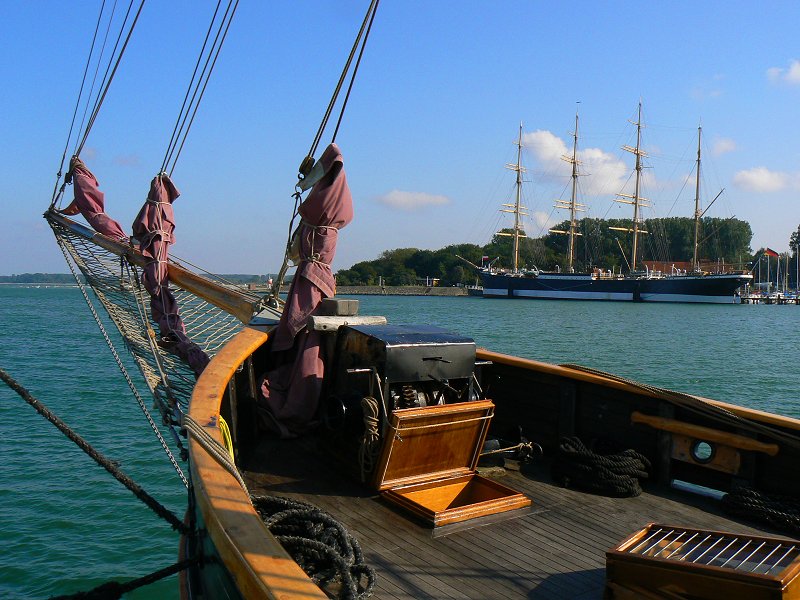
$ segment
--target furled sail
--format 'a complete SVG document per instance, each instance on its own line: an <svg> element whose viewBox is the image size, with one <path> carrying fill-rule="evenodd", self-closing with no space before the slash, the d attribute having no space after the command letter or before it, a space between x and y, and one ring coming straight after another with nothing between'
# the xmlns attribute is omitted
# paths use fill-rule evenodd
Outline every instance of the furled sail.
<svg viewBox="0 0 800 600"><path fill-rule="evenodd" d="M73 156L70 162L70 168L66 178L67 182L72 182L74 191L74 201L61 212L66 215L71 216L80 213L93 228L98 232L114 239L127 239L128 235L123 230L120 224L105 213L105 205L104 193L99 190L99 184L97 179L78 156Z"/></svg>
<svg viewBox="0 0 800 600"><path fill-rule="evenodd" d="M160 345L173 352L188 362L195 374L199 375L210 360L203 350L188 338L185 327L180 315L178 304L169 286L168 263L168 248L174 241L175 220L172 204L181 194L166 173L162 173L153 178L148 196L133 223L133 235L139 242L141 253L149 260L143 269L142 282L151 297L150 306L153 319L160 327Z"/></svg>
<svg viewBox="0 0 800 600"><path fill-rule="evenodd" d="M298 210L302 220L298 230L300 263L289 291L281 318L275 332L272 347L273 354L285 352L285 362L266 375L261 390L270 421L282 436L291 436L302 432L312 421L317 409L324 368L323 364L320 333L306 330L306 323L324 297L335 296L335 280L330 266L335 254L339 230L351 222L353 218L352 198L343 167L343 158L337 144L330 144L319 159L325 174L314 186Z"/></svg>

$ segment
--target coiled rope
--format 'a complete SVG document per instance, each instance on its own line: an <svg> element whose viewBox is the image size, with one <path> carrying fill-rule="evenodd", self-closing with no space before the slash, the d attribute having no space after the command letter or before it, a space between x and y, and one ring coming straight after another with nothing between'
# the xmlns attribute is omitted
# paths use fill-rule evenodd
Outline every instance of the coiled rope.
<svg viewBox="0 0 800 600"><path fill-rule="evenodd" d="M359 543L342 525L326 512L308 503L277 496L252 496L251 501L267 527L309 577L330 597L344 599L363 599L371 596L375 585L375 571L365 563Z"/></svg>
<svg viewBox="0 0 800 600"><path fill-rule="evenodd" d="M640 495L642 490L639 480L647 478L652 465L646 457L631 449L627 449L617 453L599 453L589 450L578 437L565 437L560 440L558 450L552 465L552 478L563 487L572 487L597 494L618 497L634 497Z"/></svg>
<svg viewBox="0 0 800 600"><path fill-rule="evenodd" d="M374 471L380 449L380 427L378 401L373 397L368 396L361 399L361 406L363 414L363 420L365 429L362 438L358 451L358 460L360 468L362 482L366 482L368 477Z"/></svg>
<svg viewBox="0 0 800 600"><path fill-rule="evenodd" d="M766 523L786 532L796 535L800 534L800 501L796 498L780 495L770 495L751 488L740 487L723 496L721 503L724 511L729 514Z"/></svg>

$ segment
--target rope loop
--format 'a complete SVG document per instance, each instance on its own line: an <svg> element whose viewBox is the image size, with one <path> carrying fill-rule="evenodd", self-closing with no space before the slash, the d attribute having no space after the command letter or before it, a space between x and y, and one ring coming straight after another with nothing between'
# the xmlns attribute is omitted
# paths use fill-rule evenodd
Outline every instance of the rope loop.
<svg viewBox="0 0 800 600"><path fill-rule="evenodd" d="M597 452L588 449L578 437L562 437L559 443L558 451L552 465L552 478L563 487L573 487L601 495L616 497L632 497L640 495L642 491L639 480L648 478L652 465L646 457L631 449L614 452L610 442L600 440L596 444Z"/></svg>
<svg viewBox="0 0 800 600"><path fill-rule="evenodd" d="M723 509L726 513L766 523L792 535L800 535L800 500L793 497L774 494L770 494L746 487L739 487L724 496L721 501Z"/></svg>

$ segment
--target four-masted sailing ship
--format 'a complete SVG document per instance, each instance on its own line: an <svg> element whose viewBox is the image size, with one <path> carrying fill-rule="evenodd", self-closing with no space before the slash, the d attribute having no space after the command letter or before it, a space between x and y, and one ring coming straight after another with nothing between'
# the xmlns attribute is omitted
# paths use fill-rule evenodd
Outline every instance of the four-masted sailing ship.
<svg viewBox="0 0 800 600"><path fill-rule="evenodd" d="M627 274L597 267L588 273L574 271L575 238L582 234L578 231L576 215L586 207L577 201L578 160L577 156L578 118L576 114L572 156L564 158L572 164L572 193L569 201L558 201L555 207L570 210L569 229L550 231L568 235L567 271L543 271L536 268L524 269L519 266L519 243L526 233L520 222L525 210L520 203L523 168L520 163L522 144L522 127L517 142L517 163L507 166L516 172L516 201L501 210L515 214L513 231L500 233L514 238L510 269L499 269L490 265L480 270L484 297L629 301L646 302L739 303L740 297L737 291L753 279L752 274L744 272L720 273L706 273L700 269L698 259L698 241L701 219L705 211L700 211L700 136L698 142L694 223L694 251L691 271L679 271L675 269L668 273L651 269L639 270L639 238L646 233L642 228L641 209L648 205L640 193L642 158L646 155L641 146L641 105L639 103L636 147L623 146L623 149L635 155L635 182L633 194L618 194L617 201L632 205L633 213L631 228L611 227L631 234L631 260L625 259L629 267Z"/></svg>

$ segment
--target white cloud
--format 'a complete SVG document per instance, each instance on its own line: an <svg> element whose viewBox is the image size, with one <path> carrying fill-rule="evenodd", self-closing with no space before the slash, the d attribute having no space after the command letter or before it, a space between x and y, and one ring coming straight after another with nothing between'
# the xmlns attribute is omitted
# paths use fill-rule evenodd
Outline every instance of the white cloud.
<svg viewBox="0 0 800 600"><path fill-rule="evenodd" d="M376 199L379 203L402 210L411 211L421 209L427 206L448 204L451 200L445 196L429 194L422 192L411 192L396 190L392 191Z"/></svg>
<svg viewBox="0 0 800 600"><path fill-rule="evenodd" d="M604 194L614 194L622 188L629 170L625 163L613 155L598 148L578 149L578 158L581 164L578 170L587 177L580 178L583 192L591 195ZM523 145L529 150L545 173L551 177L561 179L571 176L571 164L561 159L563 155L571 155L571 151L566 142L549 131L539 130L523 135Z"/></svg>
<svg viewBox="0 0 800 600"><path fill-rule="evenodd" d="M771 82L776 84L781 83L792 85L800 85L800 60L795 59L790 61L788 67L784 68L778 67L772 67L767 70L767 77Z"/></svg>
<svg viewBox="0 0 800 600"><path fill-rule="evenodd" d="M621 190L630 172L630 168L618 158L598 148L588 148L579 152L579 158L582 162L581 171L588 175L582 182L583 188L586 193L591 195L602 194L615 194Z"/></svg>
<svg viewBox="0 0 800 600"><path fill-rule="evenodd" d="M771 171L765 167L756 167L751 169L737 172L733 178L734 185L748 191L769 193L783 190L788 186L790 178L786 173Z"/></svg>
<svg viewBox="0 0 800 600"><path fill-rule="evenodd" d="M114 163L120 166L127 167L137 167L141 165L141 160L138 154L132 154L130 155L121 155L114 158Z"/></svg>
<svg viewBox="0 0 800 600"><path fill-rule="evenodd" d="M716 74L709 79L698 83L691 89L690 94L695 100L702 101L711 100L722 96L724 92L722 86L722 85L725 80L725 76L721 74Z"/></svg>
<svg viewBox="0 0 800 600"><path fill-rule="evenodd" d="M690 93L691 97L698 101L707 100L717 98L723 96L723 91L718 88L709 88L697 86L692 89Z"/></svg>
<svg viewBox="0 0 800 600"><path fill-rule="evenodd" d="M531 133L524 134L522 143L545 168L551 168L562 163L561 157L567 153L567 147L564 141L550 131L542 130L538 130Z"/></svg>
<svg viewBox="0 0 800 600"><path fill-rule="evenodd" d="M735 141L731 139L727 138L716 138L713 143L712 152L713 156L717 156L734 151L738 148Z"/></svg>

